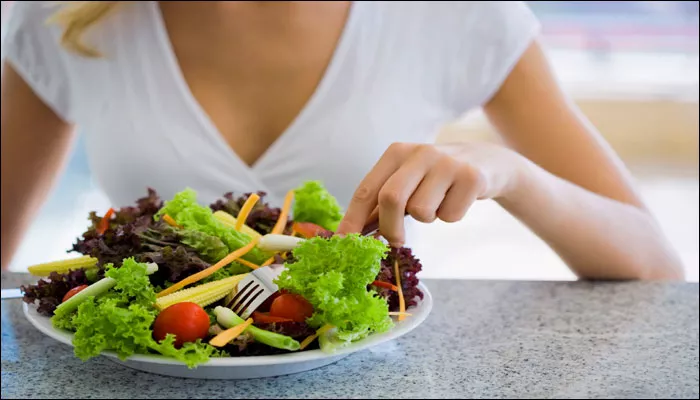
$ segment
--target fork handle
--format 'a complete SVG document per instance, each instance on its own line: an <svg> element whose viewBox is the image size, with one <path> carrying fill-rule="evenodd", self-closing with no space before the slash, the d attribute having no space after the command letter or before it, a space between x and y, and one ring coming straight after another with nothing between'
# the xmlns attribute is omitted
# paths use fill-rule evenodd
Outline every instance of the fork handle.
<svg viewBox="0 0 700 400"><path fill-rule="evenodd" d="M368 236L376 234L379 230L379 220L377 219L367 224L363 229L361 233L361 235L366 236ZM404 216L404 217L409 215L407 211L405 211Z"/></svg>

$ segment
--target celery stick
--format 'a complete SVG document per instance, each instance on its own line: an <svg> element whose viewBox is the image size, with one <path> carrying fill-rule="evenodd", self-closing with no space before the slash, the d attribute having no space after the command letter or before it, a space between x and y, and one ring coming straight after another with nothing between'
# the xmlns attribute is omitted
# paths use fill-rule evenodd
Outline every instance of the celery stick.
<svg viewBox="0 0 700 400"><path fill-rule="evenodd" d="M54 314L60 317L73 311L84 301L91 296L97 296L107 291L115 286L117 282L112 278L106 277L92 284L64 302L63 302L55 309Z"/></svg>
<svg viewBox="0 0 700 400"><path fill-rule="evenodd" d="M108 277L106 277L94 283L76 294L72 297L58 305L54 312L55 315L62 316L74 311L77 307L89 297L93 296L95 297L104 293L115 286L117 283L115 279ZM153 263L147 263L146 274L150 275L158 270L157 264Z"/></svg>
<svg viewBox="0 0 700 400"><path fill-rule="evenodd" d="M290 337L276 333L263 330L254 326L249 326L245 331L249 332L255 340L259 342L275 348L293 351L299 350L300 346L299 342ZM217 322L227 329L244 322L244 320L234 313L231 309L220 306L218 306L213 310L217 318Z"/></svg>

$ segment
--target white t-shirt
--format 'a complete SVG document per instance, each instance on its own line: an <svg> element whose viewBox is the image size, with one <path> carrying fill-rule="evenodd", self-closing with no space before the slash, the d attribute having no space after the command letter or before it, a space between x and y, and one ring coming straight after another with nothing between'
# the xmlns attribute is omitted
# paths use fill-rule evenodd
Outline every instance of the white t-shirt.
<svg viewBox="0 0 700 400"><path fill-rule="evenodd" d="M497 2L487 1L427 2L355 2L330 65L315 93L290 126L251 168L246 165L230 148L190 92L176 61L157 2L134 2L116 11L87 33L86 41L105 55L100 59L89 59L65 50L58 44L62 29L44 22L56 9L45 2L17 2L12 10L3 51L7 59L46 104L66 121L76 123L85 139L90 165L95 178L114 206L129 206L152 186L165 200L187 186L197 190L201 203L211 202L226 192L267 191L270 203L280 205L286 191L309 179L321 180L345 207L357 185L392 142L433 142L440 127L472 108L480 107L496 92L518 59L540 30L538 21L523 2Z"/></svg>

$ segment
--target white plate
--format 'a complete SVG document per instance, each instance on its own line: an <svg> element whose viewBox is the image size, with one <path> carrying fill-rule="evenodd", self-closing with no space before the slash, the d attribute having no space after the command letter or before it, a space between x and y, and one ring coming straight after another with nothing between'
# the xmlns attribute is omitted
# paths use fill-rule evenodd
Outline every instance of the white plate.
<svg viewBox="0 0 700 400"><path fill-rule="evenodd" d="M102 354L115 362L130 368L156 374L178 377L205 379L245 379L278 376L306 371L333 363L355 352L381 344L404 335L419 326L428 316L432 308L432 297L427 288L420 282L419 287L424 294L424 299L415 307L409 310L412 315L400 322L396 321L394 327L388 332L374 335L350 345L332 354L328 354L318 350L314 350L278 355L239 357L213 358L194 369L189 369L178 361L163 356L151 355L134 355L123 361L110 351ZM23 303L24 313L31 324L44 334L61 342L72 346L72 333L56 329L52 326L49 318L38 314L35 309Z"/></svg>

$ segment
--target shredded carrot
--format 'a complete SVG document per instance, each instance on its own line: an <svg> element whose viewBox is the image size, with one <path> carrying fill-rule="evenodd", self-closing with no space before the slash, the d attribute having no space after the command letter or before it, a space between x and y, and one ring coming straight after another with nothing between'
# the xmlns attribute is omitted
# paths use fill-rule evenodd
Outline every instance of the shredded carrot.
<svg viewBox="0 0 700 400"><path fill-rule="evenodd" d="M254 270L259 268L259 266L258 265L246 260L241 258L242 259L237 260L237 262L250 268Z"/></svg>
<svg viewBox="0 0 700 400"><path fill-rule="evenodd" d="M318 334L314 333L316 334L313 334L304 339L300 344L300 346L299 350L303 350L315 340L318 336Z"/></svg>
<svg viewBox="0 0 700 400"><path fill-rule="evenodd" d="M291 190L286 194L283 206L281 210L280 215L276 223L271 232L273 234L282 234L286 226L289 213L294 197L294 190Z"/></svg>
<svg viewBox="0 0 700 400"><path fill-rule="evenodd" d="M264 262L261 266L266 266L270 265L274 262L275 258L275 256L272 256Z"/></svg>
<svg viewBox="0 0 700 400"><path fill-rule="evenodd" d="M260 239L255 237L253 240L243 247L234 251L222 259L220 261L204 270L192 275L165 289L157 294L156 297L161 297L169 294L181 289L190 284L194 283L211 275L215 272L249 252L256 246Z"/></svg>
<svg viewBox="0 0 700 400"><path fill-rule="evenodd" d="M179 228L182 228L182 226L178 224L177 223L172 217L167 214L163 215L163 221L170 225L171 226Z"/></svg>
<svg viewBox="0 0 700 400"><path fill-rule="evenodd" d="M377 281L375 280L371 285L383 288L389 289L393 291L398 292L398 287L388 282Z"/></svg>
<svg viewBox="0 0 700 400"><path fill-rule="evenodd" d="M411 313L403 312L389 312L388 315L391 316L412 316L412 314Z"/></svg>
<svg viewBox="0 0 700 400"><path fill-rule="evenodd" d="M98 226L96 230L98 234L102 235L103 234L104 234L109 227L109 222L111 218L114 213L115 212L113 208L110 208L103 217L100 221Z"/></svg>
<svg viewBox="0 0 700 400"><path fill-rule="evenodd" d="M242 334L244 330L248 328L253 322L253 318L248 318L246 321L222 332L217 335L209 341L209 344L216 347L223 347L232 340L236 338Z"/></svg>
<svg viewBox="0 0 700 400"><path fill-rule="evenodd" d="M401 283L400 273L397 259L394 264L394 269L396 280L396 285L398 290L399 300L399 310L402 314L398 315L398 320L400 321L404 320L406 316L405 314L406 310L405 301L402 290Z"/></svg>
<svg viewBox="0 0 700 400"><path fill-rule="evenodd" d="M258 194L252 193L245 202L241 208L236 221L235 228L238 231L240 231L246 220L248 216L252 210L254 206L260 198Z"/></svg>
<svg viewBox="0 0 700 400"><path fill-rule="evenodd" d="M314 341L319 335L323 334L333 327L332 325L328 324L318 329L315 334L311 335L306 338L300 343L300 347L299 350L303 350L304 349Z"/></svg>

